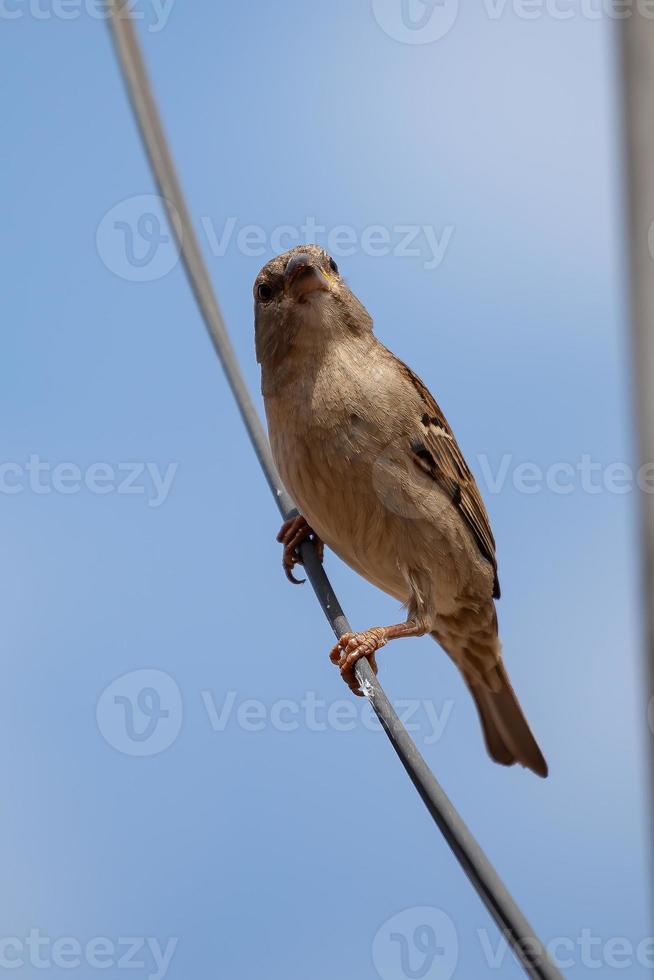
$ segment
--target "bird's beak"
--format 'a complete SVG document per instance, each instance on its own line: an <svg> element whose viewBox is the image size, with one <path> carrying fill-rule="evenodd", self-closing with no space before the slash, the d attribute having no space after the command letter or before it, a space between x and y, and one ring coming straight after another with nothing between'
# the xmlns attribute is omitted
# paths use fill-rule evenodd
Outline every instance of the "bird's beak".
<svg viewBox="0 0 654 980"><path fill-rule="evenodd" d="M330 288L330 282L328 276L317 263L313 256L306 252L299 252L292 256L288 262L284 274L285 290L295 301L301 301L314 292L319 291L328 292Z"/></svg>

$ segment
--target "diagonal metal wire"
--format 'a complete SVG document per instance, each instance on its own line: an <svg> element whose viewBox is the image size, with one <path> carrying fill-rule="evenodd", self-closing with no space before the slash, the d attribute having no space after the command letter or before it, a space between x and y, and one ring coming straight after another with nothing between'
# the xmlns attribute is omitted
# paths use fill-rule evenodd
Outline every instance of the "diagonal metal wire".
<svg viewBox="0 0 654 980"><path fill-rule="evenodd" d="M176 237L189 281L262 469L282 515L285 519L296 512L292 501L282 484L274 464L266 436L242 376L210 281L159 116L126 0L108 0L110 29L130 100L155 179L166 205L171 226ZM357 677L405 769L431 815L473 886L513 950L527 975L538 980L561 980L561 975L552 963L525 917L432 773L398 717L367 661L363 659L356 664ZM307 576L337 638L350 629L350 625L311 544L305 541L301 550Z"/></svg>

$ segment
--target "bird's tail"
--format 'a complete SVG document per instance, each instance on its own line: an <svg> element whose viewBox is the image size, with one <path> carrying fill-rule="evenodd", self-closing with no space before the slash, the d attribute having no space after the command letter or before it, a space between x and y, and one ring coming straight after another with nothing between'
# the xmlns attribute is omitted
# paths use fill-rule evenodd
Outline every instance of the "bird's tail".
<svg viewBox="0 0 654 980"><path fill-rule="evenodd" d="M477 707L488 752L495 761L507 766L519 763L528 768L541 777L548 777L548 765L533 735L513 689L504 666L500 660L482 680L463 675Z"/></svg>

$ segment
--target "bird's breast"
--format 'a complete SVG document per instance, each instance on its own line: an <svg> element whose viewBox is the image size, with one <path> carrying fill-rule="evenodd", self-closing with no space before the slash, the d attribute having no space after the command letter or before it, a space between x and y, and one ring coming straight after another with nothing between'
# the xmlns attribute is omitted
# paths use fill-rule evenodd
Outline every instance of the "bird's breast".
<svg viewBox="0 0 654 980"><path fill-rule="evenodd" d="M266 406L272 451L283 482L307 521L326 544L347 563L374 584L404 602L408 595L407 583L398 561L398 514L389 508L384 464L387 451L383 431L354 400L331 405L328 412L303 409L298 403L292 408L282 400L267 399Z"/></svg>

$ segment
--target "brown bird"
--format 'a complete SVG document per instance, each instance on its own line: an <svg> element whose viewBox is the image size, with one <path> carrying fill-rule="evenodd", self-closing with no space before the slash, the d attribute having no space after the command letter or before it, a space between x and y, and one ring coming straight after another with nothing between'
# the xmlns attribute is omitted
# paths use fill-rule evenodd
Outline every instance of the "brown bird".
<svg viewBox="0 0 654 980"><path fill-rule="evenodd" d="M546 777L547 765L520 707L503 665L494 600L500 596L494 538L480 493L443 413L421 380L373 335L370 315L341 278L335 262L318 245L296 247L266 263L254 283L256 354L262 370L262 388L273 455L281 476L302 515L285 523L278 538L284 545L284 566L289 577L299 558L296 548L306 537L314 538L321 556L323 542L366 579L400 601L408 609L406 622L344 635L330 654L351 689L360 694L354 671L356 660L366 655L376 671L375 652L392 639L431 633L458 667L475 701L490 756L503 765L519 763Z"/></svg>

